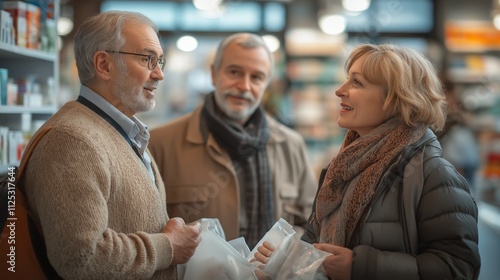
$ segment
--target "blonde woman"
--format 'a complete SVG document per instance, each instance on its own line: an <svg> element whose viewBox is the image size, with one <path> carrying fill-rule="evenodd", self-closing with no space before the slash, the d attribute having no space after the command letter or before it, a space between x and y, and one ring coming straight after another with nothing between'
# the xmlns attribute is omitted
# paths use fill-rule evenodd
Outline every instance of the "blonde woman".
<svg viewBox="0 0 500 280"><path fill-rule="evenodd" d="M431 63L420 54L409 49L392 45L361 45L353 50L346 61L347 80L335 93L340 99L341 112L337 123L348 130L340 150L322 174L314 208L303 240L314 243L316 248L333 253L322 263L326 273L331 279L339 280L348 279L478 279L480 260L478 248L477 207L466 180L443 158L440 145L433 131L440 131L444 125L446 116L446 103L442 86ZM269 256L270 245L258 248L257 260L264 261L263 256Z"/></svg>

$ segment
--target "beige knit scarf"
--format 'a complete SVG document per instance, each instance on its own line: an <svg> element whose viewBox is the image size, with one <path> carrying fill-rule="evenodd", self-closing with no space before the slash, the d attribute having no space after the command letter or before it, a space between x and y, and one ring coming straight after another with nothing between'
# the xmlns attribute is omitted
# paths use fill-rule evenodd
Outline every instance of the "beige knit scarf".
<svg viewBox="0 0 500 280"><path fill-rule="evenodd" d="M398 118L392 118L361 138L355 131L349 130L346 135L337 156L333 158L329 166L323 183L317 197L316 206L316 216L321 228L319 239L320 243L329 243L350 248L354 247L361 229L363 220L385 170L399 155L404 147L416 143L426 131L426 127L422 125L416 128L407 126Z"/></svg>

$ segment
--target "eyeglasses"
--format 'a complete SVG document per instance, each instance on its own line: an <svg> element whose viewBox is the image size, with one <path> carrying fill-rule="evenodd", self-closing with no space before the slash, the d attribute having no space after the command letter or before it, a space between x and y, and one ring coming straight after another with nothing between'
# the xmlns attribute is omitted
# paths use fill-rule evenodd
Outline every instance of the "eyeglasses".
<svg viewBox="0 0 500 280"><path fill-rule="evenodd" d="M119 51L111 51L107 50L105 51L109 53L120 54L127 54L131 55L142 56L147 58L148 65L148 69L150 70L154 70L158 64L159 66L160 64L160 69L163 71L164 68L166 63L166 59L164 57L160 58L157 57L159 56L154 55L150 55L135 53Z"/></svg>

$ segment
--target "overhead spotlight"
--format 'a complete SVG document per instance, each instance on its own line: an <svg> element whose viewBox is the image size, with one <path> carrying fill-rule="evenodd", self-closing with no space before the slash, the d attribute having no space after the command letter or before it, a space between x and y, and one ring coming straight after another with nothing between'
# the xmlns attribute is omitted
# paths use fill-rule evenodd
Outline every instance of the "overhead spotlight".
<svg viewBox="0 0 500 280"><path fill-rule="evenodd" d="M346 28L346 21L345 17L339 14L326 14L319 17L318 23L320 28L324 33L334 35L340 34L344 32Z"/></svg>
<svg viewBox="0 0 500 280"><path fill-rule="evenodd" d="M190 52L196 49L198 45L198 43L197 39L191 36L183 36L179 38L176 43L177 48L185 52Z"/></svg>
<svg viewBox="0 0 500 280"><path fill-rule="evenodd" d="M278 38L272 35L265 35L261 37L264 39L262 40L264 40L271 51L273 52L277 51L280 47L280 42Z"/></svg>
<svg viewBox="0 0 500 280"><path fill-rule="evenodd" d="M500 30L500 10L494 10L492 13L493 23L494 27L498 30Z"/></svg>
<svg viewBox="0 0 500 280"><path fill-rule="evenodd" d="M74 25L72 20L70 18L66 17L61 17L58 19L57 26L57 32L59 36L64 36L69 34L72 30Z"/></svg>
<svg viewBox="0 0 500 280"><path fill-rule="evenodd" d="M197 9L206 11L207 10L213 10L217 9L221 6L222 0L193 0L193 4Z"/></svg>
<svg viewBox="0 0 500 280"><path fill-rule="evenodd" d="M359 12L364 11L368 9L371 3L371 0L342 0L342 4L344 8L345 9L352 12Z"/></svg>

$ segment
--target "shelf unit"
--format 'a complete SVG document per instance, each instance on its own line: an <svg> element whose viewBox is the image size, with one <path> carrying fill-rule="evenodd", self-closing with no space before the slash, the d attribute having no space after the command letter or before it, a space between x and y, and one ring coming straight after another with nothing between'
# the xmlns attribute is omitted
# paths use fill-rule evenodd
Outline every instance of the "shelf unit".
<svg viewBox="0 0 500 280"><path fill-rule="evenodd" d="M476 174L476 178L473 184L479 198L491 203L498 203L500 196L500 107L500 80L496 74L500 69L499 50L493 48L477 51L470 49L465 49L457 50L448 48L447 61L447 78L454 84L457 89L458 96L465 108L471 113L468 124L471 130L474 131L479 149L479 167Z"/></svg>
<svg viewBox="0 0 500 280"><path fill-rule="evenodd" d="M21 131L26 142L35 130L57 110L56 101L56 95L58 91L59 77L59 66L58 53L55 51L51 53L2 43L0 43L0 67L8 69L8 78L16 80L21 79L38 83L41 85L43 98L43 106L38 107L34 107L19 105L0 105L0 126L6 127L11 131ZM9 159L8 163L0 162L0 174L6 173L8 168L20 163L16 160ZM54 1L55 5L54 10L54 16L57 21L59 7L59 1ZM9 153L9 148L5 152Z"/></svg>
<svg viewBox="0 0 500 280"><path fill-rule="evenodd" d="M290 26L285 34L284 43L285 61L285 77L286 85L282 108L283 116L294 130L301 134L306 143L310 162L315 174L319 176L322 168L330 161L332 156L337 153L338 147L344 135L344 130L338 126L337 121L340 109L338 98L335 94L335 90L342 83L344 78L342 74L343 64L343 53L347 36L346 34L334 35L326 34L315 28L303 28Z"/></svg>
<svg viewBox="0 0 500 280"><path fill-rule="evenodd" d="M290 96L294 114L293 120L294 126L303 136L309 142L329 142L333 139L341 137L343 132L336 123L339 111L339 103L338 98L335 94L335 91L342 82L341 74L342 66L338 58L334 57L302 56L290 56L287 68L287 79L290 81L288 95Z"/></svg>

